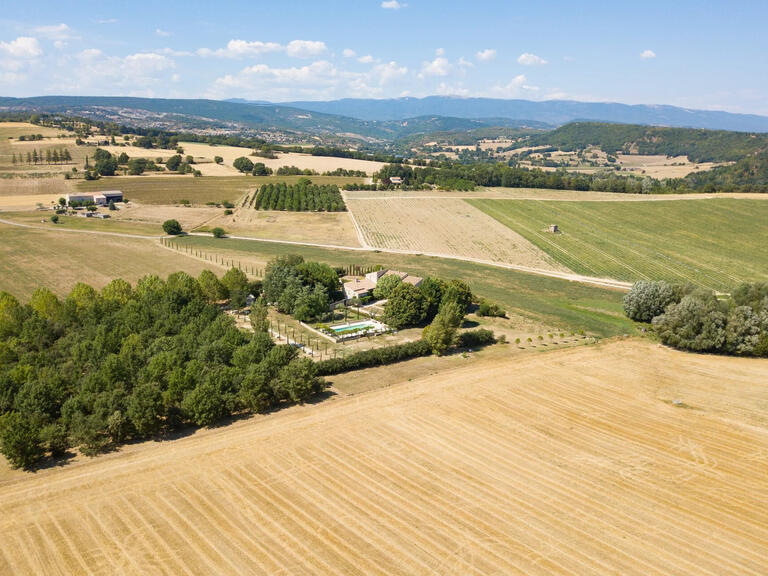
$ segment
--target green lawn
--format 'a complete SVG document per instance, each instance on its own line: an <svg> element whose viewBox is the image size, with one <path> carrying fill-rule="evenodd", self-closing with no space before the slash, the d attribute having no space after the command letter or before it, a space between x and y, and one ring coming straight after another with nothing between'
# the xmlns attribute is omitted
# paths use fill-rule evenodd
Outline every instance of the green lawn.
<svg viewBox="0 0 768 576"><path fill-rule="evenodd" d="M581 329L597 335L609 336L633 331L632 323L625 318L621 310L621 292L550 278L522 273L473 263L418 256L379 253L371 251L357 251L285 245L255 241L198 237L186 237L173 240L178 244L203 251L207 254L218 254L234 260L252 261L258 259L263 262L277 255L293 253L335 266L356 264L362 266L376 264L422 276L432 275L447 279L460 278L467 282L477 294L501 303L508 311L544 325L567 331Z"/></svg>
<svg viewBox="0 0 768 576"><path fill-rule="evenodd" d="M473 205L522 235L563 264L578 273L630 281L645 279L663 279L676 282L689 282L718 291L728 291L740 282L768 279L768 200L719 198L703 200L686 200L619 202L555 202L524 200L467 200ZM562 232L554 235L546 231L548 224L557 224Z"/></svg>
<svg viewBox="0 0 768 576"><path fill-rule="evenodd" d="M81 192L90 192L111 189L121 190L127 199L146 204L173 204L181 200L188 200L194 204L204 204L208 202L235 202L247 192L256 190L263 184L273 182L295 183L302 176L266 176L262 177L244 176L212 176L194 177L190 175L169 175L160 176L147 175L141 176L120 176L104 178L94 181L79 181L76 189ZM340 185L361 180L357 178L313 176L311 181L321 184L335 184Z"/></svg>

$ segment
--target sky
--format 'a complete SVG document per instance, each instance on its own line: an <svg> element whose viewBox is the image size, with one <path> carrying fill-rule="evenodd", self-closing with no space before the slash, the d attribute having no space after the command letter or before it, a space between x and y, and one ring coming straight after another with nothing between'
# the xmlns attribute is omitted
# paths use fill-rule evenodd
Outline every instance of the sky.
<svg viewBox="0 0 768 576"><path fill-rule="evenodd" d="M107 95L283 101L442 95L550 100L557 99L670 105L768 115L768 1L719 2L676 0L638 2L517 0L342 0L217 2L207 1L164 2L5 0L0 18L0 96L75 95Z"/></svg>

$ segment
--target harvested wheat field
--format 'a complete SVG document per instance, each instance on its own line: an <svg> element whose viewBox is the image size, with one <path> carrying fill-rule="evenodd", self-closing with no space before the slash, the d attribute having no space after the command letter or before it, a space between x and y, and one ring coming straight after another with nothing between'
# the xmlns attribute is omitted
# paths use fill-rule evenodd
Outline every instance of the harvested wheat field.
<svg viewBox="0 0 768 576"><path fill-rule="evenodd" d="M705 396L688 409L657 399L656 388L662 382L679 382L683 401L688 388L703 390L725 379L758 395L750 410L766 423L766 361L686 355L643 342L625 341L462 367L367 393L284 410L169 442L129 446L122 452L33 473L3 473L0 493L0 573L15 574L619 574L764 574L768 561L768 432L764 425L746 425L735 415L709 413Z"/></svg>
<svg viewBox="0 0 768 576"><path fill-rule="evenodd" d="M438 255L458 256L486 261L499 262L548 270L567 271L543 251L509 228L459 199L410 199L356 200L347 198L347 207L352 212L366 244L370 247Z"/></svg>
<svg viewBox="0 0 768 576"><path fill-rule="evenodd" d="M247 237L316 243L338 246L356 247L360 246L355 227L348 212L306 212L270 211L242 208L235 210L233 215L224 215L217 211L221 215L206 224L206 229L218 226L223 227L229 234Z"/></svg>

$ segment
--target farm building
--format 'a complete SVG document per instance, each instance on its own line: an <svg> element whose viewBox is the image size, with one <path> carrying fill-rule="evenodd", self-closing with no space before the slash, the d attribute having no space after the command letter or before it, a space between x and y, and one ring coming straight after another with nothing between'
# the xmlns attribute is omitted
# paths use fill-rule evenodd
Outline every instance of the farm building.
<svg viewBox="0 0 768 576"><path fill-rule="evenodd" d="M403 182L402 177L394 176L393 176L389 178L390 183L393 185L397 186L402 184Z"/></svg>
<svg viewBox="0 0 768 576"><path fill-rule="evenodd" d="M69 194L65 196L66 202L68 206L72 206L73 203L81 204L86 203L93 202L93 195L89 194Z"/></svg>
<svg viewBox="0 0 768 576"><path fill-rule="evenodd" d="M343 287L345 298L348 299L358 298L366 295L372 291L375 287L375 283L370 280L367 277L362 279L356 279L344 283Z"/></svg>
<svg viewBox="0 0 768 576"><path fill-rule="evenodd" d="M92 204L107 206L111 200L111 202L123 202L123 193L120 191L111 191L104 191L91 194L71 194L66 196L67 204L71 206L73 202L81 204L86 203L94 203Z"/></svg>
<svg viewBox="0 0 768 576"><path fill-rule="evenodd" d="M356 279L344 283L343 287L346 299L350 299L367 295L377 286L379 280L384 277L393 275L397 276L405 283L411 284L418 287L423 281L422 277L408 275L408 273L394 270L378 270L369 273L362 279Z"/></svg>
<svg viewBox="0 0 768 576"><path fill-rule="evenodd" d="M550 224L548 227L548 231L552 233L557 233L559 232L559 228L557 224Z"/></svg>
<svg viewBox="0 0 768 576"><path fill-rule="evenodd" d="M98 192L94 194L94 202L98 205L107 205L110 201L115 203L119 202L123 202L123 193L120 191L113 190L111 191L106 191Z"/></svg>
<svg viewBox="0 0 768 576"><path fill-rule="evenodd" d="M387 276L395 275L399 277L403 282L411 284L415 286L419 286L423 280L422 278L416 276L412 276L405 272L393 270L379 270L368 273L365 277L372 282L375 287L380 279Z"/></svg>

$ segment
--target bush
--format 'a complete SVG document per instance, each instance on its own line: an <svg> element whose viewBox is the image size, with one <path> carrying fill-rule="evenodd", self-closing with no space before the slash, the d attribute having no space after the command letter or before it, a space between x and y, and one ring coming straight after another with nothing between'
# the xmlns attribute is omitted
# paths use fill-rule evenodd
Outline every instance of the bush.
<svg viewBox="0 0 768 576"><path fill-rule="evenodd" d="M326 376L366 368L390 364L418 357L427 356L433 352L427 341L419 340L414 342L367 350L355 353L342 358L333 358L316 363L318 376Z"/></svg>
<svg viewBox="0 0 768 576"><path fill-rule="evenodd" d="M253 171L254 166L252 161L246 157L240 157L235 159L233 163L234 168L243 173L249 173Z"/></svg>
<svg viewBox="0 0 768 576"><path fill-rule="evenodd" d="M169 235L178 235L182 233L182 228L179 222L174 219L170 219L163 222L162 227L165 233Z"/></svg>
<svg viewBox="0 0 768 576"><path fill-rule="evenodd" d="M682 295L682 288L677 285L669 284L663 281L653 282L639 281L634 284L631 289L623 298L623 308L625 313L630 319L641 322L651 322L653 318L663 313L668 305L680 302Z"/></svg>
<svg viewBox="0 0 768 576"><path fill-rule="evenodd" d="M466 331L459 334L457 340L457 347L463 348L476 347L493 344L497 341L494 334L491 330L485 329L475 329L477 330Z"/></svg>
<svg viewBox="0 0 768 576"><path fill-rule="evenodd" d="M506 317L506 311L502 309L499 305L484 300L480 302L477 311L477 315L483 317L499 317L503 318Z"/></svg>
<svg viewBox="0 0 768 576"><path fill-rule="evenodd" d="M223 228L219 227L214 227L211 232L214 238L223 238L226 234L225 230Z"/></svg>
<svg viewBox="0 0 768 576"><path fill-rule="evenodd" d="M57 224L59 221L59 216L56 214L55 214L50 217L50 221L55 224Z"/></svg>

